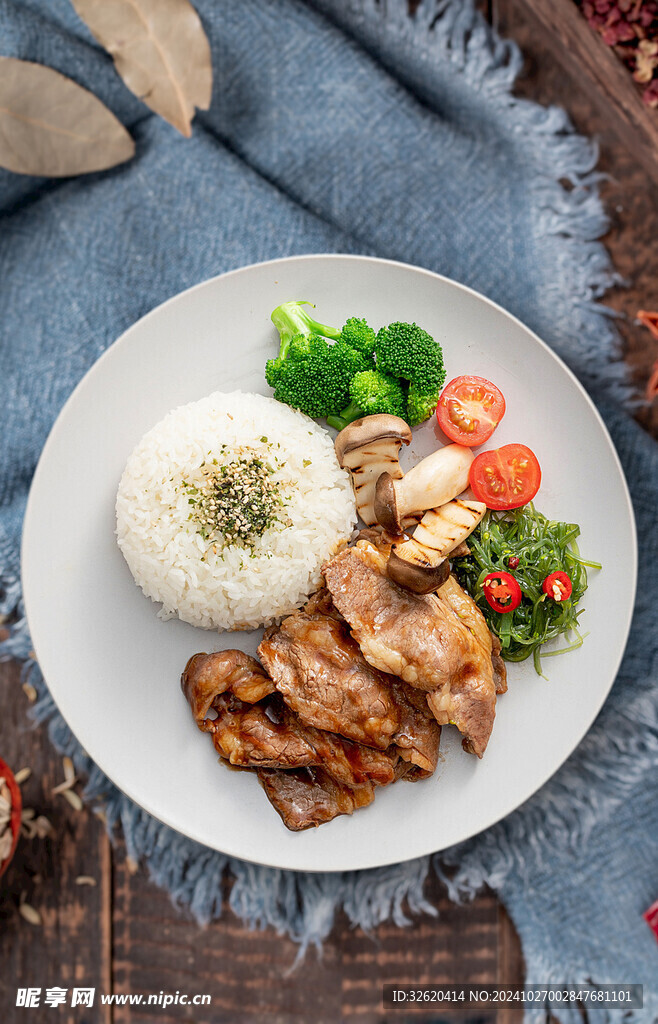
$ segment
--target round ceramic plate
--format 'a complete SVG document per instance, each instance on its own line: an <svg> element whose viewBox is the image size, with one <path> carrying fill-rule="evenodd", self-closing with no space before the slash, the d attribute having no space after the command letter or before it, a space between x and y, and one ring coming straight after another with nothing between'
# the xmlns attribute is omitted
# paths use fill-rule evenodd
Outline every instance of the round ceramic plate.
<svg viewBox="0 0 658 1024"><path fill-rule="evenodd" d="M84 748L116 785L151 814L187 836L230 855L284 868L307 870L361 869L417 857L468 838L514 810L559 768L591 725L613 682L627 638L635 591L636 551L633 515L619 460L597 412L572 374L533 333L503 310L469 289L419 268L369 258L315 254L250 266L208 281L173 298L131 327L100 359L73 393L53 428L37 468L26 513L23 542L23 584L29 625L37 657L58 707ZM432 779L412 785L402 782L378 792L372 806L297 835L286 830L252 773L231 771L219 763L210 739L197 730L179 686L180 673L192 653L238 646L254 654L261 632L216 634L174 620L163 622L135 584L115 541L114 497L126 459L143 434L171 409L220 389L270 393L264 378L264 362L277 350L278 338L268 316L277 304L295 298L313 300L320 320L339 325L350 315L364 316L375 326L397 320L416 320L443 345L448 377L474 373L494 380L506 395L507 412L493 443L525 442L537 453L544 474L536 505L550 517L580 523L582 554L603 563L603 571L591 573L581 625L588 635L581 649L544 661L548 680L537 676L531 662L509 665L509 692L499 699L493 734L483 760L463 752L455 729L444 727L440 765ZM437 447L434 420L416 429L407 464Z"/></svg>

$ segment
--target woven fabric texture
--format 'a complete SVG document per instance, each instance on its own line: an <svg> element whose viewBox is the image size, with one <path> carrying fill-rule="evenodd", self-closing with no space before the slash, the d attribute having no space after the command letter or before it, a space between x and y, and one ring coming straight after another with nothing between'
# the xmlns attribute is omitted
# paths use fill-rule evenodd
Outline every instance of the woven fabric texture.
<svg viewBox="0 0 658 1024"><path fill-rule="evenodd" d="M656 445L639 430L623 407L628 396L614 323L598 300L616 277L599 239L606 229L592 144L574 134L564 113L513 98L511 90L523 59L515 47L497 37L466 0L425 0L411 19L404 0L197 0L211 42L214 72L213 106L195 120L193 137L186 141L129 93L66 0L0 0L1 53L53 66L97 94L134 134L136 159L110 172L52 182L0 172L0 401L3 443L0 458L0 611L13 624L0 656L21 658L40 695L36 717L50 720L51 737L88 774L87 796L103 800L110 825L121 822L132 856L145 859L154 879L204 921L221 913L221 874L230 868L235 878L230 905L247 922L273 925L307 946L328 936L337 906L365 928L391 916L401 925L426 904L422 884L432 866L445 876L452 895L462 899L486 882L501 895L520 930L530 981L644 982L645 1008L625 1020L657 1020L658 947L640 915L658 893L658 816L657 585L654 577L658 472ZM415 263L470 285L505 306L544 338L570 365L598 403L618 448L632 489L642 554L638 604L626 658L611 696L587 738L562 770L520 810L481 836L436 858L350 875L298 876L227 859L165 829L119 793L88 759L62 721L34 662L20 596L19 539L30 476L51 426L75 384L119 333L164 299L212 275L260 260L306 252L364 253ZM615 1020L604 1009L596 1019Z"/></svg>

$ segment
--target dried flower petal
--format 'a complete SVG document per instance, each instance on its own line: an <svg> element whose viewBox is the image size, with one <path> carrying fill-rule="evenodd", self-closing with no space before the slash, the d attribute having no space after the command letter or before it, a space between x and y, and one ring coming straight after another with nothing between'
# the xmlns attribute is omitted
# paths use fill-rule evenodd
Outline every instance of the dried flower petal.
<svg viewBox="0 0 658 1024"><path fill-rule="evenodd" d="M641 39L638 44L636 58L636 66L633 74L633 78L640 83L646 83L651 81L655 70L658 65L658 40Z"/></svg>
<svg viewBox="0 0 658 1024"><path fill-rule="evenodd" d="M639 310L636 315L637 320L648 329L654 338L658 339L658 312L654 312L646 310Z"/></svg>
<svg viewBox="0 0 658 1024"><path fill-rule="evenodd" d="M32 684L26 682L22 684L22 688L28 700L32 703L36 702L38 694L35 688Z"/></svg>
<svg viewBox="0 0 658 1024"><path fill-rule="evenodd" d="M614 49L617 55L627 66L638 83L647 87L642 94L643 101L650 106L658 106L658 57L654 48L658 46L658 0L577 0L581 10L588 23L601 37L606 44Z"/></svg>
<svg viewBox="0 0 658 1024"><path fill-rule="evenodd" d="M2 864L10 855L13 843L13 837L10 830L6 830L0 837L0 864Z"/></svg>
<svg viewBox="0 0 658 1024"><path fill-rule="evenodd" d="M652 372L647 383L645 394L647 402L652 403L658 396L658 358L653 365Z"/></svg>
<svg viewBox="0 0 658 1024"><path fill-rule="evenodd" d="M658 899L646 910L642 916L653 932L658 941Z"/></svg>
<svg viewBox="0 0 658 1024"><path fill-rule="evenodd" d="M79 795L74 791L70 789L67 789L62 791L61 795L65 797L72 807L77 811L83 811L83 803Z"/></svg>
<svg viewBox="0 0 658 1024"><path fill-rule="evenodd" d="M655 77L644 91L642 97L644 103L649 106L654 108L658 106L658 79Z"/></svg>
<svg viewBox="0 0 658 1024"><path fill-rule="evenodd" d="M39 815L34 822L35 835L40 839L44 838L53 832L53 828L51 823L48 818L43 815Z"/></svg>
<svg viewBox="0 0 658 1024"><path fill-rule="evenodd" d="M40 926L42 923L42 919L40 913L32 906L25 902L21 902L19 906L19 911L22 917L29 923L36 926Z"/></svg>

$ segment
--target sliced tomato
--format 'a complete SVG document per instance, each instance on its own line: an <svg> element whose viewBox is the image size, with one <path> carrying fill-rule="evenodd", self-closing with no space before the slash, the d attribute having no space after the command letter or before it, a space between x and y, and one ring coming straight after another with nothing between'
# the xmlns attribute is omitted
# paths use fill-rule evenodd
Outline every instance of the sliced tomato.
<svg viewBox="0 0 658 1024"><path fill-rule="evenodd" d="M482 444L488 440L505 413L505 399L498 387L488 380L477 376L461 376L452 380L444 389L437 404L437 419L443 433L452 440L464 446L473 447Z"/></svg>
<svg viewBox="0 0 658 1024"><path fill-rule="evenodd" d="M502 510L516 508L526 504L533 499L539 489L541 481L541 471L539 463L532 450L523 444L513 443L500 448L480 453L474 460L470 467L469 478L470 485L477 500L484 502L488 508Z"/></svg>

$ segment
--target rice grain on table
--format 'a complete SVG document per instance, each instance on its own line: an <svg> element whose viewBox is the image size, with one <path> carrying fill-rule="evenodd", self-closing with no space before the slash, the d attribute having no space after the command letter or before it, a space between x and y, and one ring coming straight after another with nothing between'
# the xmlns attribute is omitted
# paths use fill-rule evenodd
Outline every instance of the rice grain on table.
<svg viewBox="0 0 658 1024"><path fill-rule="evenodd" d="M138 585L149 598L162 605L157 614L164 619L177 615L191 625L219 629L249 629L268 624L298 608L319 584L321 567L349 538L357 519L349 475L338 466L331 436L310 418L272 399L255 394L218 392L172 411L143 437L129 458L119 486L116 505L118 543ZM259 459L273 468L271 479L284 500L272 523L248 544L230 543L217 536L205 538L194 516L193 500L213 469L244 457Z"/></svg>

